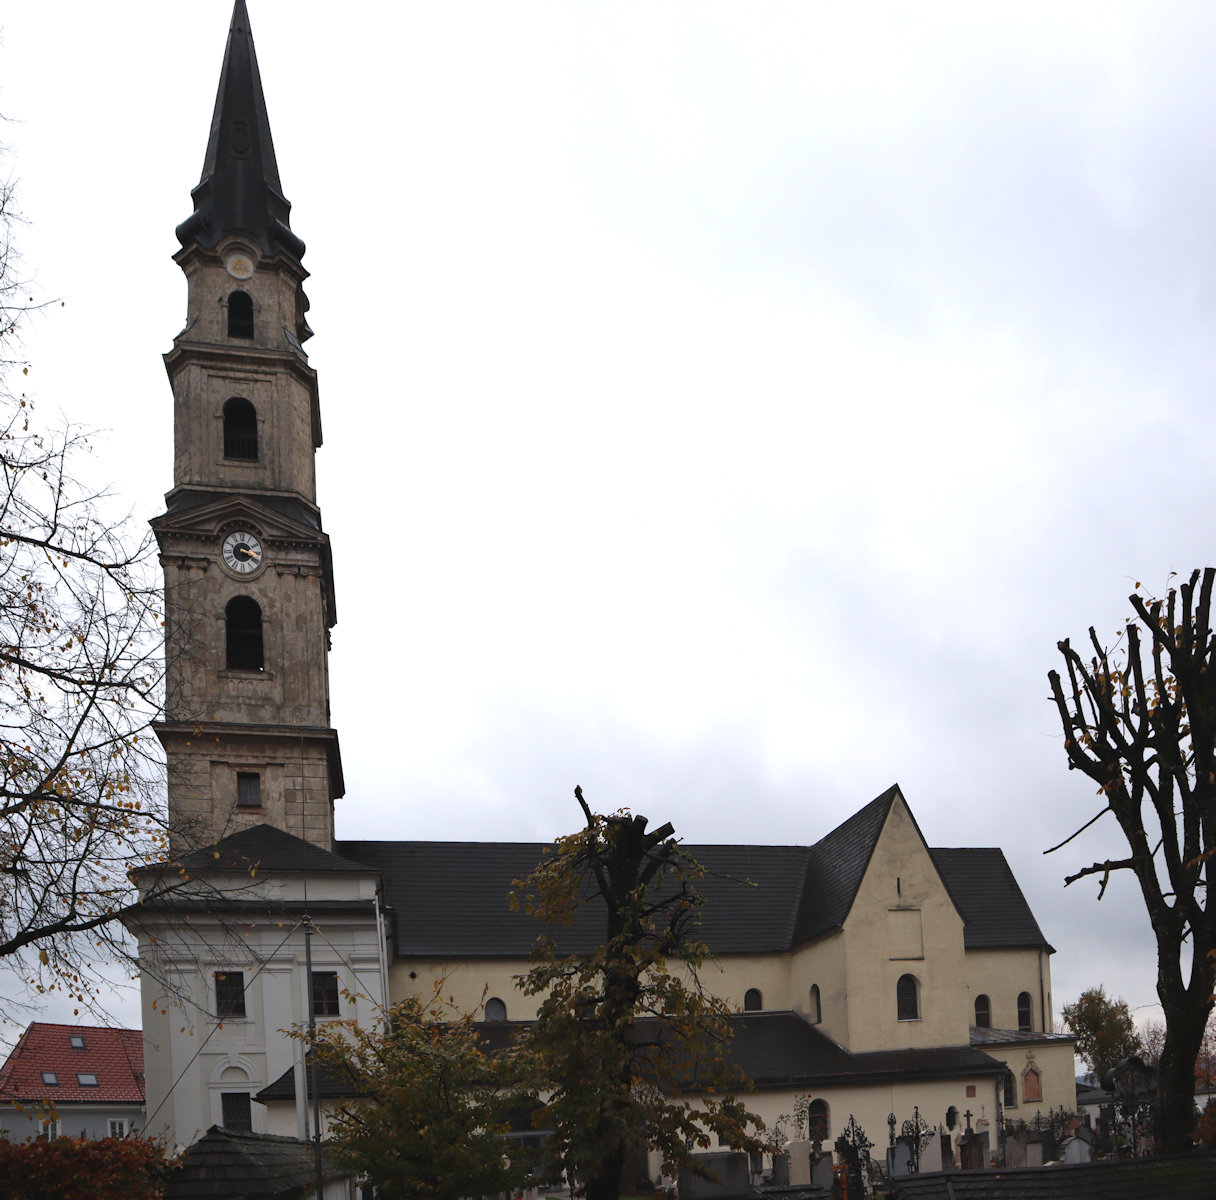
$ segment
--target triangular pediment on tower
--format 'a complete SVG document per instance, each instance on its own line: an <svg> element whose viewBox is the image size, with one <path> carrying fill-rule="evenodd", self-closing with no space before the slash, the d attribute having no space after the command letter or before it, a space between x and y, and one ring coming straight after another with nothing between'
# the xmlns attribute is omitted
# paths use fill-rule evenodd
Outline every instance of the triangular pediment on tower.
<svg viewBox="0 0 1216 1200"><path fill-rule="evenodd" d="M327 540L315 509L296 498L282 495L197 491L182 491L172 495L167 512L152 522L155 532L171 532L175 538L198 539L210 542L221 536L226 529L236 524L254 524L263 539L270 543L315 545Z"/></svg>
<svg viewBox="0 0 1216 1200"><path fill-rule="evenodd" d="M277 569L320 574L323 581L325 628L331 628L337 621L331 549L328 536L321 530L318 510L295 497L271 493L235 493L181 488L169 495L169 509L151 522L163 556L176 558L181 566L206 570L219 563L219 546L230 532L245 528L256 534L266 549L266 566Z"/></svg>

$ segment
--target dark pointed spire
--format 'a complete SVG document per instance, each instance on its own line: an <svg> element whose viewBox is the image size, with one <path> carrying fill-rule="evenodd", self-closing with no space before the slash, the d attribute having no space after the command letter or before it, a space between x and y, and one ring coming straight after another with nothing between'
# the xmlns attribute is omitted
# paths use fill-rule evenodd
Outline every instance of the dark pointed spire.
<svg viewBox="0 0 1216 1200"><path fill-rule="evenodd" d="M264 254L271 256L282 252L299 263L306 246L289 228L290 203L283 197L245 0L235 0L202 175L192 194L196 212L177 228L176 233L184 248L193 244L212 249L225 235L242 232L253 237Z"/></svg>

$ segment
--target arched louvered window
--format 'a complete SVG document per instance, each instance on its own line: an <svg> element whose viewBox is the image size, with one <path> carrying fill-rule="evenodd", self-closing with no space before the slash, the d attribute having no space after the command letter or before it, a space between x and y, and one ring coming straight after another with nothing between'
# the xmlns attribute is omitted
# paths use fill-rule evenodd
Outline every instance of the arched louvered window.
<svg viewBox="0 0 1216 1200"><path fill-rule="evenodd" d="M264 668L262 614L258 602L247 596L237 596L230 600L226 607L226 664L229 669L262 671Z"/></svg>
<svg viewBox="0 0 1216 1200"><path fill-rule="evenodd" d="M250 339L254 338L254 318L253 301L245 291L236 290L229 295L227 304L228 324L228 337Z"/></svg>
<svg viewBox="0 0 1216 1200"><path fill-rule="evenodd" d="M743 1007L745 1012L758 1011L763 1010L763 999L760 990L755 988L749 988L745 994Z"/></svg>
<svg viewBox="0 0 1216 1200"><path fill-rule="evenodd" d="M1018 1029L1022 1032L1031 1032L1033 1028L1032 1017L1032 1004L1030 992L1021 992L1018 996L1017 1002L1018 1022Z"/></svg>
<svg viewBox="0 0 1216 1200"><path fill-rule="evenodd" d="M226 458L254 461L258 460L258 435L256 410L251 402L242 397L231 397L223 406L223 424L224 454Z"/></svg>
<svg viewBox="0 0 1216 1200"><path fill-rule="evenodd" d="M905 975L900 977L897 984L897 1019L901 1021L910 1020L916 1020L920 1018L919 1006L918 985L914 975Z"/></svg>
<svg viewBox="0 0 1216 1200"><path fill-rule="evenodd" d="M490 1022L503 1022L507 1020L507 1009L504 1001L497 997L491 997L485 1001L485 1021Z"/></svg>
<svg viewBox="0 0 1216 1200"><path fill-rule="evenodd" d="M975 1000L975 1025L980 1028L991 1028L991 1008L989 996L980 993Z"/></svg>
<svg viewBox="0 0 1216 1200"><path fill-rule="evenodd" d="M821 1023L822 1016L820 990L817 984L811 985L809 1001L809 1018L812 1024L816 1024Z"/></svg>

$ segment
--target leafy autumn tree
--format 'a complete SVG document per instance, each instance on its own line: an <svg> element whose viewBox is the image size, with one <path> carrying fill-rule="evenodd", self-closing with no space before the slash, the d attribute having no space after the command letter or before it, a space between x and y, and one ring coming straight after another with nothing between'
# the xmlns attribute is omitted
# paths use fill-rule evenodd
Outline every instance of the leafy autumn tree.
<svg viewBox="0 0 1216 1200"><path fill-rule="evenodd" d="M703 870L678 846L670 823L647 833L647 818L622 811L610 816L593 813L578 787L574 792L586 819L583 830L558 840L530 877L516 883L511 903L552 925L570 925L577 910L589 905L603 912L604 941L588 954L561 954L552 936L537 938L529 971L517 981L525 994L543 997L527 1041L546 1103L536 1122L556 1132L547 1147L553 1160L590 1200L617 1200L627 1153L639 1145L661 1152L664 1173L672 1177L682 1168L708 1173L689 1147L708 1148L715 1138L735 1149L761 1149L749 1126L763 1126L735 1100L749 1085L727 1057L731 1033L727 1006L701 989L696 975L708 952L694 935L701 899L692 886Z"/></svg>
<svg viewBox="0 0 1216 1200"><path fill-rule="evenodd" d="M448 1200L500 1193L525 1185L530 1177L529 1165L523 1158L508 1159L502 1113L518 1100L512 1054L495 1057L487 1053L471 1016L452 1013L440 999L440 985L429 1005L413 996L390 1008L382 1030L367 1030L352 1022L328 1023L316 1031L313 1052L328 1075L347 1084L350 1097L331 1115L326 1149L332 1158L374 1185L383 1200ZM296 1035L308 1039L307 1029Z"/></svg>
<svg viewBox="0 0 1216 1200"><path fill-rule="evenodd" d="M129 949L112 917L136 896L127 869L163 845L155 741L146 730L156 710L160 679L158 594L151 582L150 540L113 513L108 495L81 482L80 462L88 452L88 439L78 428L39 425L29 400L10 385L30 370L21 353L20 329L33 304L18 272L13 241L12 184L0 185L0 956L33 992L62 989L84 1002L97 956ZM8 1004L15 1002L11 986L4 990Z"/></svg>
<svg viewBox="0 0 1216 1200"><path fill-rule="evenodd" d="M1128 845L1127 856L1093 863L1066 877L1066 885L1088 876L1100 876L1100 900L1114 871L1130 871L1141 891L1157 944L1157 993L1165 1016L1166 1032L1160 1060L1159 1095L1164 1147L1175 1152L1185 1149L1192 1124L1193 1070L1213 1002L1213 985L1216 978L1216 912L1209 904L1209 873L1216 848L1216 643L1211 624L1211 601L1216 569L1207 567L1161 599L1145 599L1136 592L1129 597L1135 615L1125 625L1126 644L1120 654L1106 649L1091 626L1085 656L1065 640L1058 644L1065 672L1049 671L1052 693L1063 729L1069 768L1081 771L1096 783L1103 807L1053 851L1068 843L1108 813L1114 816Z"/></svg>
<svg viewBox="0 0 1216 1200"><path fill-rule="evenodd" d="M1087 1064L1099 1083L1107 1070L1126 1057L1140 1053L1142 1046L1130 1011L1125 1001L1107 996L1102 986L1083 991L1075 1002L1064 1005L1062 1012L1065 1026L1076 1037L1076 1052Z"/></svg>
<svg viewBox="0 0 1216 1200"><path fill-rule="evenodd" d="M136 1138L89 1140L63 1137L14 1143L0 1137L0 1175L6 1200L43 1200L51 1196L59 1200L161 1200L174 1163L165 1159L163 1148L150 1140Z"/></svg>

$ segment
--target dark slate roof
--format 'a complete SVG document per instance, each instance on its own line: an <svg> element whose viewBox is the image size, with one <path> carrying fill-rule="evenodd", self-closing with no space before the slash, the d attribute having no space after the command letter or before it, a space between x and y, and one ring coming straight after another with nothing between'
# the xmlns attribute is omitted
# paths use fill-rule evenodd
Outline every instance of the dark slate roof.
<svg viewBox="0 0 1216 1200"><path fill-rule="evenodd" d="M730 1019L734 1034L730 1056L757 1087L819 1086L871 1084L916 1079L956 1079L998 1076L1004 1070L1003 1064L977 1049L965 1047L945 1047L849 1053L794 1011L737 1014Z"/></svg>
<svg viewBox="0 0 1216 1200"><path fill-rule="evenodd" d="M315 1180L315 1162L312 1144L285 1137L230 1130L213 1125L183 1156L181 1167L173 1174L166 1188L166 1200L197 1200L201 1198L239 1197L248 1200L285 1200L310 1194ZM322 1159L326 1178L346 1177L347 1173L338 1171L328 1159Z"/></svg>
<svg viewBox="0 0 1216 1200"><path fill-rule="evenodd" d="M564 953L590 952L603 938L603 917L593 904L580 909L571 926L550 931L524 912L510 912L506 901L514 881L531 874L548 847L540 843L402 842L339 842L337 852L379 870L383 878L386 900L397 916L397 951L404 956L526 957L539 933L552 932ZM695 887L705 899L698 935L718 954L782 951L789 948L793 917L805 867L806 848L796 846L684 846L708 873Z"/></svg>
<svg viewBox="0 0 1216 1200"><path fill-rule="evenodd" d="M707 870L695 887L705 899L699 935L716 955L784 952L838 929L845 921L899 789L896 784L811 847L750 845L686 845L682 847ZM348 841L336 844L337 853L381 872L387 904L397 913L397 953L409 957L525 957L543 928L531 917L508 909L506 899L514 881L530 874L547 849L542 843ZM999 848L975 851L930 850L965 924L967 947L1047 946ZM592 905L580 911L571 927L555 930L559 948L566 953L590 952L601 940L602 916Z"/></svg>
<svg viewBox="0 0 1216 1200"><path fill-rule="evenodd" d="M179 865L190 873L208 870L231 870L246 871L256 866L260 874L289 872L330 873L369 873L369 865L342 857L268 824L259 824L234 833L211 846L202 848L184 856Z"/></svg>
<svg viewBox="0 0 1216 1200"><path fill-rule="evenodd" d="M935 848L932 853L940 874L965 915L964 943L967 949L988 948L1042 947L1052 952L1000 848Z"/></svg>
<svg viewBox="0 0 1216 1200"><path fill-rule="evenodd" d="M245 0L235 0L201 179L192 192L196 211L176 229L181 246L197 245L211 250L225 235L241 232L251 236L265 255L284 254L299 263L306 246L289 228L290 205L282 193L267 112Z"/></svg>
<svg viewBox="0 0 1216 1200"><path fill-rule="evenodd" d="M798 945L810 941L842 925L849 912L894 799L899 794L898 785L894 785L809 849L805 884L797 911L797 924L791 944Z"/></svg>
<svg viewBox="0 0 1216 1200"><path fill-rule="evenodd" d="M1075 1036L1067 1033L1033 1032L986 1027L970 1026L970 1040L971 1046L1005 1046L1022 1043L1075 1042Z"/></svg>
<svg viewBox="0 0 1216 1200"><path fill-rule="evenodd" d="M1216 1192L1216 1153L1206 1152L1186 1156L1005 1170L939 1172L893 1179L894 1200L1143 1200L1148 1197L1175 1200L1210 1200Z"/></svg>
<svg viewBox="0 0 1216 1200"><path fill-rule="evenodd" d="M348 1076L319 1067L317 1071L316 1094L320 1099L327 1100L348 1098L358 1094L358 1090ZM278 1078L254 1095L254 1099L262 1103L277 1101L295 1101L294 1068L288 1067ZM307 1083L308 1097L313 1095L311 1076L311 1050L305 1060L306 1071L309 1076Z"/></svg>

